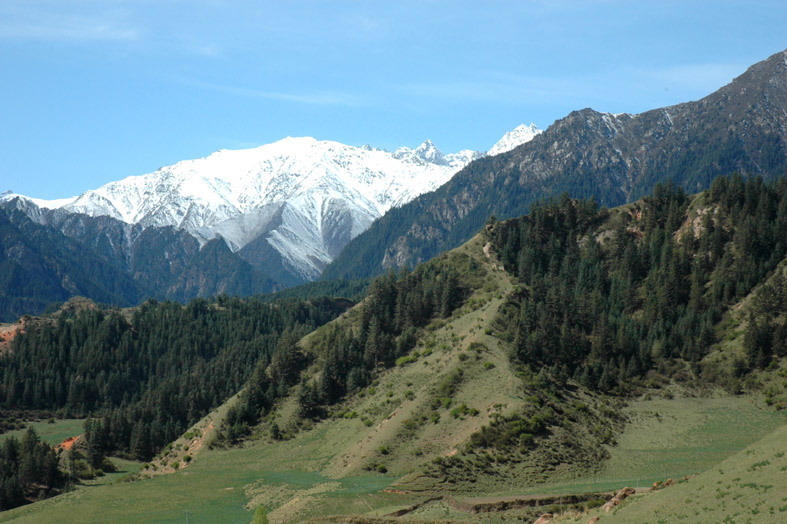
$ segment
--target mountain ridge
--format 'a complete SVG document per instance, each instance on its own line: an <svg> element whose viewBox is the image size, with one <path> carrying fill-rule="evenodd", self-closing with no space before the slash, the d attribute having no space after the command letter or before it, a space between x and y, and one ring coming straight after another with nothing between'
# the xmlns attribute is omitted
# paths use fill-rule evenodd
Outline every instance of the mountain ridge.
<svg viewBox="0 0 787 524"><path fill-rule="evenodd" d="M768 179L784 174L787 161L787 52L782 51L753 66L726 86L700 100L652 110L635 115L603 113L588 108L572 112L523 145L502 154L480 159L468 165L443 186L393 210L352 241L347 248L323 273L323 279L365 277L381 273L391 267L414 264L460 244L480 228L491 214L504 218L524 214L535 201L567 193L576 198L595 198L603 205L616 206L646 194L660 181L670 180L693 192L706 188L718 174L738 171L749 174L759 174Z"/></svg>
<svg viewBox="0 0 787 524"><path fill-rule="evenodd" d="M126 177L73 198L50 201L26 197L7 192L0 196L0 201L8 201L17 196L28 200L40 208L96 217L106 216L127 224L154 227L171 226L189 233L202 245L217 237L222 237L230 249L256 269L275 275L285 286L316 279L322 270L350 240L369 227L373 221L393 207L401 206L423 192L435 189L447 181L460 168L484 154L466 149L455 154L443 154L429 138L416 148L400 147L393 153L369 146L356 147L309 137L288 137L273 143L242 150L221 149L201 159L185 160L144 175ZM492 148L531 139L539 130L532 123L527 133L508 134Z"/></svg>

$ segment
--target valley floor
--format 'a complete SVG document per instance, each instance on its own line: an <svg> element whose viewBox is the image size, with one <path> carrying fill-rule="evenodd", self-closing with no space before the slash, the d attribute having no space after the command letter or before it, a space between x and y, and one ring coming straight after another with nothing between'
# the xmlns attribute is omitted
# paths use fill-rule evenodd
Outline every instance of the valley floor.
<svg viewBox="0 0 787 524"><path fill-rule="evenodd" d="M742 514L745 508L752 522L769 522L787 503L770 501L785 484L784 448L786 415L763 407L762 401L752 396L714 396L632 401L624 410L630 421L610 450L610 458L595 471L571 478L556 477L547 483L512 485L503 492L479 492L445 497L446 493L408 493L396 488L398 476L375 473L343 475L332 475L337 455L351 451L369 432L359 419L335 419L323 422L285 442L256 441L232 450L203 450L188 467L175 473L135 482L118 482L108 485L78 489L58 497L0 514L0 522L25 523L185 523L195 524L221 522L242 524L250 521L253 507L264 505L272 523L322 519L328 515L356 515L365 519L389 519L399 511L401 520L498 522L521 519L540 510L531 508L479 514L461 510L469 504L490 503L517 496L603 492L627 486L649 487L654 481L701 473L696 478L653 494L637 496L611 515L602 514L602 522L658 522L662 512L684 515L685 522L702 522L703 507L688 501L696 496L686 493L687 488L706 495L710 522L725 517L718 511ZM566 514L561 519L584 523L590 516ZM717 500L725 502L724 510L715 509Z"/></svg>

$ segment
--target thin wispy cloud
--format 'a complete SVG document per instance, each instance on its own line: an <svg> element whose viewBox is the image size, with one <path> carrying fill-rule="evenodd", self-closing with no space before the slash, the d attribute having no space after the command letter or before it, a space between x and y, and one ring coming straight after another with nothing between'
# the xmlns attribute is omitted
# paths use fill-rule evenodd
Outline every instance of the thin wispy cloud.
<svg viewBox="0 0 787 524"><path fill-rule="evenodd" d="M53 8L48 9L40 5L14 2L0 3L0 39L47 40L98 41L104 40L124 41L137 40L141 35L141 30L127 23L121 13L104 13L78 14Z"/></svg>
<svg viewBox="0 0 787 524"><path fill-rule="evenodd" d="M222 57L222 52L219 46L213 43L209 43L207 44L192 44L187 46L187 50L193 54L205 57L212 58Z"/></svg>
<svg viewBox="0 0 787 524"><path fill-rule="evenodd" d="M704 96L727 84L736 76L742 73L745 67L738 64L689 64L666 68L649 68L622 66L584 74L570 73L563 75L521 75L496 72L487 72L474 78L392 85L394 91L406 96L456 102L478 103L489 102L532 104L542 102L552 102L557 99L579 107L589 103L609 103L616 104L633 98L636 93L674 90L686 96Z"/></svg>
<svg viewBox="0 0 787 524"><path fill-rule="evenodd" d="M10 26L0 23L0 38L13 39L58 40L135 40L140 34L133 29L115 27L104 24L68 24L62 25L22 24Z"/></svg>
<svg viewBox="0 0 787 524"><path fill-rule="evenodd" d="M232 95L245 97L258 98L303 104L315 105L358 106L364 104L360 98L350 94L334 92L314 92L308 93L284 92L272 91L218 84L199 82L189 82L186 83L199 88L207 89Z"/></svg>

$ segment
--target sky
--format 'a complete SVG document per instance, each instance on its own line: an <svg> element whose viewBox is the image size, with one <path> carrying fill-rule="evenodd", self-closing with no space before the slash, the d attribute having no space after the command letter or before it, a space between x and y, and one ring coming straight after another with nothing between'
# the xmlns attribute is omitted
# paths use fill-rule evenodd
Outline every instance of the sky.
<svg viewBox="0 0 787 524"><path fill-rule="evenodd" d="M46 199L69 197L127 176L148 173L181 160L204 157L217 150L254 147L290 136L309 136L358 146L367 144L392 150L400 146L415 147L428 137L446 154L464 149L487 150L509 129L532 122L544 129L573 110L588 107L601 111L634 113L701 98L731 81L749 66L787 48L787 1L495 0L240 1L187 0L0 0L0 189Z"/></svg>

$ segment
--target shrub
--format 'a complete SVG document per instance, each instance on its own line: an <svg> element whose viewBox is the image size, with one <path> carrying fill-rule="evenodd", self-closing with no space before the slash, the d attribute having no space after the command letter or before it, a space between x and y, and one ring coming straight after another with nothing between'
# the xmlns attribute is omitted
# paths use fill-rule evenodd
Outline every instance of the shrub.
<svg viewBox="0 0 787 524"><path fill-rule="evenodd" d="M467 403L462 403L461 405L455 408L451 411L451 415L455 418L469 414L470 410L466 404ZM476 409L476 413L477 415L477 411Z"/></svg>
<svg viewBox="0 0 787 524"><path fill-rule="evenodd" d="M406 365L416 361L417 357L409 355L407 356L400 357L396 359L395 363L397 367L402 367Z"/></svg>
<svg viewBox="0 0 787 524"><path fill-rule="evenodd" d="M260 506L256 508L253 519L252 524L269 524L266 509Z"/></svg>

